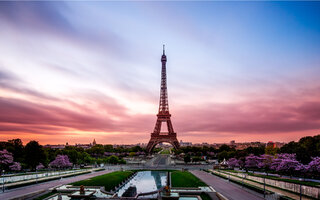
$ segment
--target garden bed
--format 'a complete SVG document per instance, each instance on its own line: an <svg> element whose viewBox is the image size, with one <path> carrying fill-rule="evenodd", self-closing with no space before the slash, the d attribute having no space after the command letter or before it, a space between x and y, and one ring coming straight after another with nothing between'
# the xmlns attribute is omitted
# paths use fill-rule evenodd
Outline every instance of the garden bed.
<svg viewBox="0 0 320 200"><path fill-rule="evenodd" d="M131 171L117 171L115 172L114 172L98 176L94 177L84 180L72 183L71 185L76 186L82 186L80 185L89 186L104 186L105 190L108 191L112 190L113 189L125 180L135 172Z"/></svg>
<svg viewBox="0 0 320 200"><path fill-rule="evenodd" d="M174 187L198 187L207 186L207 185L195 176L189 172L187 171L175 171L171 172L171 186Z"/></svg>

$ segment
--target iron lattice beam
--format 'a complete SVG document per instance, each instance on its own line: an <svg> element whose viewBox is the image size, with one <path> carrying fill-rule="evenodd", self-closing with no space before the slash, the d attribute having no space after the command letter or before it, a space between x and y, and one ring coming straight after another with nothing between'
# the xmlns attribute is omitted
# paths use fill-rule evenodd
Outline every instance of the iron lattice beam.
<svg viewBox="0 0 320 200"><path fill-rule="evenodd" d="M165 54L165 50L163 46L163 54L161 58L162 65L161 72L161 84L160 93L159 110L157 115L157 119L153 133L151 133L151 138L147 146L147 151L150 153L155 146L159 143L163 142L167 142L173 145L173 147L177 149L180 146L176 136L177 135L174 131L173 126L171 120L171 115L169 112L168 96L167 87L167 81L166 66L167 58ZM161 132L161 126L164 121L167 125L167 129L169 131L165 133Z"/></svg>

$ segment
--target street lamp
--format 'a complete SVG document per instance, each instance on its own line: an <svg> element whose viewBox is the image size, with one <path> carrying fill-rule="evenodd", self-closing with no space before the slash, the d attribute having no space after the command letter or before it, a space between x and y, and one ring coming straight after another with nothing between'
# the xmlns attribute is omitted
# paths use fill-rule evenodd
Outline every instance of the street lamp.
<svg viewBox="0 0 320 200"><path fill-rule="evenodd" d="M299 178L300 190L300 200L302 200L302 183L301 185L302 178Z"/></svg>
<svg viewBox="0 0 320 200"><path fill-rule="evenodd" d="M2 179L3 181L3 185L2 190L4 194L5 187L4 176L5 170L2 170L3 179Z"/></svg>
<svg viewBox="0 0 320 200"><path fill-rule="evenodd" d="M244 180L245 174L242 174L242 187L244 187Z"/></svg>
<svg viewBox="0 0 320 200"><path fill-rule="evenodd" d="M263 178L264 190L264 199L266 195L265 183L265 179L266 174L265 172L263 177L265 177Z"/></svg>

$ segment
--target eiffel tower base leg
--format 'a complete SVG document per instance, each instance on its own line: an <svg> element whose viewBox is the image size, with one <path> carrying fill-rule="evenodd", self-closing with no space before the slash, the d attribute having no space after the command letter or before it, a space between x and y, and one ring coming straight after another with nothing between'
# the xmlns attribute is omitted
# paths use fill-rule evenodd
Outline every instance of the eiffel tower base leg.
<svg viewBox="0 0 320 200"><path fill-rule="evenodd" d="M162 142L170 143L175 149L177 149L181 146L180 145L176 137L160 136L154 136L156 137L151 137L151 138L148 144L146 149L148 153L148 154L152 154L151 153L154 147L158 144Z"/></svg>

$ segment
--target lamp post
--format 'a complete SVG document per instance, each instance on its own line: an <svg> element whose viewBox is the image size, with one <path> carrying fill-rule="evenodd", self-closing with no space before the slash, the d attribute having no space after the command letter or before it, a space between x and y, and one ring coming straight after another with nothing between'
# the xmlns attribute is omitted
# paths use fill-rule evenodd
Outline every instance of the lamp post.
<svg viewBox="0 0 320 200"><path fill-rule="evenodd" d="M242 187L244 187L244 179L245 175L243 173L242 175Z"/></svg>
<svg viewBox="0 0 320 200"><path fill-rule="evenodd" d="M265 183L265 179L266 173L264 173L263 183L264 185L264 199L266 195Z"/></svg>
<svg viewBox="0 0 320 200"><path fill-rule="evenodd" d="M3 180L2 178L3 181L3 183L2 190L4 194L5 187L4 176L5 170L2 170Z"/></svg>
<svg viewBox="0 0 320 200"><path fill-rule="evenodd" d="M302 200L302 183L301 185L302 178L299 178L300 190L300 200Z"/></svg>

